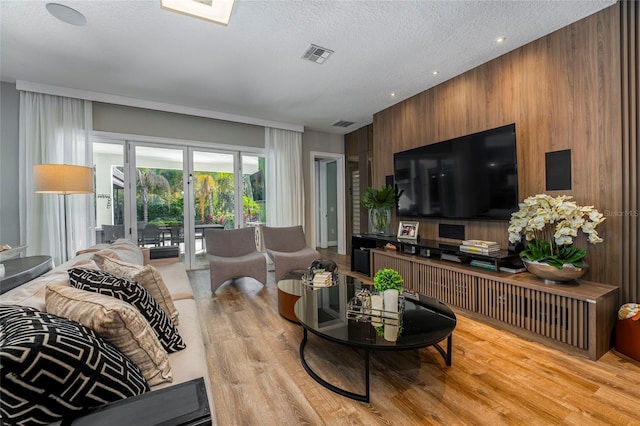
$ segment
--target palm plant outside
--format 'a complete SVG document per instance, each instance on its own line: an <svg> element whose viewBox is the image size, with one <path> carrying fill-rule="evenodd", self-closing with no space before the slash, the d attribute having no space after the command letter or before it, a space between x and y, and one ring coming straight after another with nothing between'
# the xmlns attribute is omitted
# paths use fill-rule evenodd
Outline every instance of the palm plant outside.
<svg viewBox="0 0 640 426"><path fill-rule="evenodd" d="M155 169L141 168L137 168L138 178L138 188L140 192L143 209L143 218L144 222L148 222L148 214L149 194L157 189L162 189L166 190L167 195L170 195L170 185L167 179L163 175L156 174Z"/></svg>
<svg viewBox="0 0 640 426"><path fill-rule="evenodd" d="M199 174L197 177L197 195L199 200L200 214L200 219L204 224L205 220L206 201L208 201L209 212L213 212L213 193L216 186L216 182L212 176L207 174Z"/></svg>

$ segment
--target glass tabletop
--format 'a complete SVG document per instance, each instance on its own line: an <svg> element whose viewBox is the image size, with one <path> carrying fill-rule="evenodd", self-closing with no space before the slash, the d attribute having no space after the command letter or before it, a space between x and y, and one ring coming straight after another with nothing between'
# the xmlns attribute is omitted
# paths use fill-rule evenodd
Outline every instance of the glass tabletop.
<svg viewBox="0 0 640 426"><path fill-rule="evenodd" d="M450 335L456 326L456 317L452 310L441 301L419 294L415 299L405 294L401 331L396 341L385 340L382 332L369 321L364 321L348 318L347 311L348 302L363 286L373 291L373 286L364 284L352 277L339 275L336 285L330 287L314 288L303 286L302 295L295 305L294 311L303 326L309 331L326 339L351 346L379 350L398 350L419 348L432 345L441 341Z"/></svg>

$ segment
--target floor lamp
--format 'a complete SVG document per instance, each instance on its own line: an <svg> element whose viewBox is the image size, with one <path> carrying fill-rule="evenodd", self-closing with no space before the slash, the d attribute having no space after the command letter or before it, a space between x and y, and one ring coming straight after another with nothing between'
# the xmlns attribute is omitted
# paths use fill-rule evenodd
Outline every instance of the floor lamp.
<svg viewBox="0 0 640 426"><path fill-rule="evenodd" d="M70 258L68 251L67 226L67 195L74 194L89 194L94 192L94 187L93 168L84 166L61 164L42 164L33 166L35 193L59 194L63 196L64 209L63 232L64 240L62 254L63 258L63 262Z"/></svg>

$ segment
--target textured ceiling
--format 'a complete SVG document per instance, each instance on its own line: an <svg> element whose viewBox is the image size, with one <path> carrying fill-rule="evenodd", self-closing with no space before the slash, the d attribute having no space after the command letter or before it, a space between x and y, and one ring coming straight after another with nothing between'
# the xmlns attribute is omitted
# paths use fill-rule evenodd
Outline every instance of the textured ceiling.
<svg viewBox="0 0 640 426"><path fill-rule="evenodd" d="M122 96L299 125L311 129L336 133L346 133L371 122L374 113L613 4L614 0L568 1L247 1L237 0L227 27L160 9L160 0L116 0L57 1L84 13L88 25L80 27L60 22L49 14L43 1L0 0L0 76L3 81L14 82L20 80ZM334 54L322 65L300 59L311 43L334 50ZM354 121L354 125L345 129L330 126L338 120ZM502 45L494 42L499 35L508 38Z"/></svg>

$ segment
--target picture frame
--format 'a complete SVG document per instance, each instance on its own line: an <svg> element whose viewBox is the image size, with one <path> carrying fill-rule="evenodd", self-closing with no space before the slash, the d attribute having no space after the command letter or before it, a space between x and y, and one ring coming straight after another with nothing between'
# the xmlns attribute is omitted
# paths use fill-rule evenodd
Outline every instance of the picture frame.
<svg viewBox="0 0 640 426"><path fill-rule="evenodd" d="M418 234L419 222L410 222L400 221L397 236L398 239L413 240L418 240Z"/></svg>

